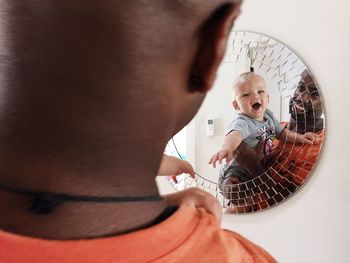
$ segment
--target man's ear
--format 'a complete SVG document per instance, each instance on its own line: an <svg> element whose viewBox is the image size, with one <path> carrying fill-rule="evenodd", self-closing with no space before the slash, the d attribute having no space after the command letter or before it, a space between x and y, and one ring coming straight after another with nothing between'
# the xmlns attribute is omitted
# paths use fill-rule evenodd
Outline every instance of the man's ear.
<svg viewBox="0 0 350 263"><path fill-rule="evenodd" d="M227 40L235 20L240 12L240 4L226 4L216 10L203 25L200 32L199 44L191 71L190 84L191 91L194 91L204 93L208 91L212 86L215 79L217 70L226 51Z"/></svg>
<svg viewBox="0 0 350 263"><path fill-rule="evenodd" d="M240 108L237 102L237 100L234 100L232 103L234 109L238 111L239 109L240 111Z"/></svg>

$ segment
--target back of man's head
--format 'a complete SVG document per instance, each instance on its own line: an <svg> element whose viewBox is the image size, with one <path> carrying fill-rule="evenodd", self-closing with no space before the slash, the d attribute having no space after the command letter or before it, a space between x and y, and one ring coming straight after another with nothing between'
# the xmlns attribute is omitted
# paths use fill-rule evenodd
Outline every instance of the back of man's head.
<svg viewBox="0 0 350 263"><path fill-rule="evenodd" d="M140 151L153 138L158 138L159 144L152 144L152 149L159 154L163 149L167 140L190 120L197 110L214 79L217 66L222 56L218 48L224 49L225 39L238 12L240 1L211 1L205 2L187 1L30 1L26 2L7 0L2 5L4 23L1 34L3 45L0 52L5 55L6 63L2 71L7 73L2 82L2 91L3 110L0 118L2 126L0 136L1 143L16 144L23 154L35 152L43 158L78 160L88 152L107 154L116 154L122 145L129 145L130 156ZM82 164L89 163L86 159Z"/></svg>

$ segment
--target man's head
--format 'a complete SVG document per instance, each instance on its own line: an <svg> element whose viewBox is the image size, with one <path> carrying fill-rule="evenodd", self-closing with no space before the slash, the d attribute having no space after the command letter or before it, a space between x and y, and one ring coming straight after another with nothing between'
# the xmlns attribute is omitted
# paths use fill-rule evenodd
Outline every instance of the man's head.
<svg viewBox="0 0 350 263"><path fill-rule="evenodd" d="M235 81L233 86L234 100L232 103L234 108L240 112L250 117L259 121L263 121L263 117L268 105L269 97L267 93L266 86L264 79L259 75L255 73L251 72L247 72L240 75Z"/></svg>
<svg viewBox="0 0 350 263"><path fill-rule="evenodd" d="M309 71L306 69L300 74L301 78L292 97L290 101L289 110L291 115L290 124L291 122L290 128L295 130L300 133L311 132L322 130L324 125L322 117L323 111L322 104L320 94L315 82Z"/></svg>
<svg viewBox="0 0 350 263"><path fill-rule="evenodd" d="M167 141L192 119L214 81L217 69L225 52L227 38L240 9L241 0L185 1L180 0L168 1L161 0L145 1L113 1L109 0L93 1L34 1L5 0L1 3L0 54L7 60L1 63L2 110L0 116L0 143L2 147L1 160L11 157L11 161L3 161L2 165L21 162L26 167L43 166L41 177L52 172L69 175L84 174L85 178L92 176L105 183L104 177L115 173L127 174L133 166L133 173L156 174ZM123 180L134 184L135 178L125 176ZM28 168L19 173L29 174Z"/></svg>
<svg viewBox="0 0 350 263"><path fill-rule="evenodd" d="M155 179L167 141L191 119L198 109L207 91L211 88L217 69L225 52L227 39L234 21L238 14L241 0L213 0L209 1L189 0L130 0L126 1L100 0L26 0L0 0L0 182L14 189L24 189L17 193L0 191L0 208L8 213L6 218L0 218L0 227L23 234L53 239L72 239L108 236L142 227L148 224L165 209L165 202L72 202L62 205L53 214L43 217L27 213L28 205L61 203L63 199L51 198L53 192L77 196L124 197L137 196L141 197L159 195ZM37 197L36 193L45 193L44 198Z"/></svg>

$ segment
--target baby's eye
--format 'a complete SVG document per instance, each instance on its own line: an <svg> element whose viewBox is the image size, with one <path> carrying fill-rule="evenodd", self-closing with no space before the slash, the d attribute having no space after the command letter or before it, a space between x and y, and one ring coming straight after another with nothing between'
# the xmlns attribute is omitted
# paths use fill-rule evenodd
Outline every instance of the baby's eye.
<svg viewBox="0 0 350 263"><path fill-rule="evenodd" d="M243 97L248 97L249 95L249 93L246 93L241 96Z"/></svg>
<svg viewBox="0 0 350 263"><path fill-rule="evenodd" d="M258 94L262 94L265 93L265 90L260 90L259 89Z"/></svg>

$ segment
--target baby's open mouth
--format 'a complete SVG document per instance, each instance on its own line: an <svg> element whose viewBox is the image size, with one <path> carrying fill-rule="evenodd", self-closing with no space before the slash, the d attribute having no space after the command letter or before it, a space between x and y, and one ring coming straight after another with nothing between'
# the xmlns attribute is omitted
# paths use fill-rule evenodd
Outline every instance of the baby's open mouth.
<svg viewBox="0 0 350 263"><path fill-rule="evenodd" d="M252 106L253 109L255 110L259 110L261 106L261 104L259 103L254 103Z"/></svg>

